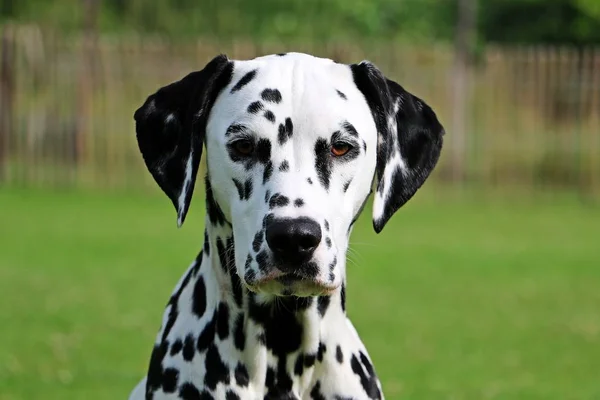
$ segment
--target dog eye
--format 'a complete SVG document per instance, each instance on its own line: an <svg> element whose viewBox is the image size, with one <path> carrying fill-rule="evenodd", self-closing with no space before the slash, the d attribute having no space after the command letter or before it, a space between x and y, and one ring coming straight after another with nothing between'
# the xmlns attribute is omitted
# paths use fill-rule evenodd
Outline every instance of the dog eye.
<svg viewBox="0 0 600 400"><path fill-rule="evenodd" d="M231 144L231 146L239 155L246 156L251 155L254 150L254 146L253 142L247 139L240 139L242 140L238 140Z"/></svg>
<svg viewBox="0 0 600 400"><path fill-rule="evenodd" d="M340 157L346 154L352 149L351 145L345 142L334 142L331 147L331 151L332 155L336 157Z"/></svg>

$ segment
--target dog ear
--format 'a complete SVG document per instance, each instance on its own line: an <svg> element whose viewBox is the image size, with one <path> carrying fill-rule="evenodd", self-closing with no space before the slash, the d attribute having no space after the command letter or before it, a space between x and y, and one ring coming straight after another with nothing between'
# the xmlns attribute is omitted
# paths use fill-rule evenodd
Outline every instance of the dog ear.
<svg viewBox="0 0 600 400"><path fill-rule="evenodd" d="M212 60L200 71L193 72L178 81L161 88L155 93L149 96L143 105L134 112L138 145L146 165L155 180L176 208L178 227L183 224L190 204L201 157L207 120L211 108L220 90L228 84L231 78L233 63L224 55L219 55Z"/></svg>
<svg viewBox="0 0 600 400"><path fill-rule="evenodd" d="M388 79L370 62L364 61L358 64L350 65L355 83L364 96L372 112L378 132L378 142L376 171L377 187L373 208L373 227L377 233L381 232L385 225L394 213L410 199L422 185L437 164L443 144L444 128L438 120L434 111L422 100L408 92L396 82Z"/></svg>

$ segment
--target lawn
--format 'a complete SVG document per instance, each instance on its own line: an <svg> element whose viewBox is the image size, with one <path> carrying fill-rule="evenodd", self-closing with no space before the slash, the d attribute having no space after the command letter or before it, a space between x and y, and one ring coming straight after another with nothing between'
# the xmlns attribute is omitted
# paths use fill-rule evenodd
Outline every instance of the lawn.
<svg viewBox="0 0 600 400"><path fill-rule="evenodd" d="M368 215L363 216L354 232L349 267L348 310L374 360L388 399L600 399L600 206L583 205L570 197L522 201L445 198L440 193L424 191L400 211L380 235L374 235ZM124 399L145 372L148 356L170 291L202 244L203 215L201 200L194 204L184 227L177 231L174 211L165 197L157 195L0 189L0 399Z"/></svg>

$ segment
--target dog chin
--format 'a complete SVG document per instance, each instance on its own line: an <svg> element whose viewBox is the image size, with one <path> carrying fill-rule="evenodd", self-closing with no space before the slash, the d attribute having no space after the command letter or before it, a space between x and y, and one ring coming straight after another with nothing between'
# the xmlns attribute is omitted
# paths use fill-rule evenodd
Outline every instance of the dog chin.
<svg viewBox="0 0 600 400"><path fill-rule="evenodd" d="M291 274L287 274L276 277L267 277L258 281L253 284L247 284L248 289L256 293L266 294L283 297L289 296L302 297L307 297L325 295L331 295L340 285L335 283L325 282L315 279L296 276Z"/></svg>

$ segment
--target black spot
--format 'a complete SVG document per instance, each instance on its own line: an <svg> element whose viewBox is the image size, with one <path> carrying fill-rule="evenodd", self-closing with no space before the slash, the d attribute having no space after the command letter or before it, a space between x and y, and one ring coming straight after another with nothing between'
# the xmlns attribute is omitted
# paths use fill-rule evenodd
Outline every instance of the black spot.
<svg viewBox="0 0 600 400"><path fill-rule="evenodd" d="M320 381L317 381L311 391L310 394L312 400L326 400L325 396L322 394L321 389L321 385Z"/></svg>
<svg viewBox="0 0 600 400"><path fill-rule="evenodd" d="M247 283L251 284L254 283L254 282L256 278L256 273L254 270L250 269L246 269L245 276L244 274L244 279Z"/></svg>
<svg viewBox="0 0 600 400"><path fill-rule="evenodd" d="M231 93L238 91L243 87L249 83L256 75L257 70L256 69L247 73L235 84L231 90Z"/></svg>
<svg viewBox="0 0 600 400"><path fill-rule="evenodd" d="M238 276L236 269L232 270L230 274L231 278L232 288L234 299L235 302L238 307L242 307L243 295L243 289L241 281L239 275Z"/></svg>
<svg viewBox="0 0 600 400"><path fill-rule="evenodd" d="M170 355L173 356L177 355L181 351L183 347L183 343L181 339L178 339L171 345L170 350Z"/></svg>
<svg viewBox="0 0 600 400"><path fill-rule="evenodd" d="M256 114L263 109L263 104L259 101L255 101L248 106L247 111L252 114Z"/></svg>
<svg viewBox="0 0 600 400"><path fill-rule="evenodd" d="M280 53L276 54L276 55L281 57L287 55L287 53Z"/></svg>
<svg viewBox="0 0 600 400"><path fill-rule="evenodd" d="M288 136L290 139L293 135L293 125L292 121L290 117L287 117L285 120L285 128Z"/></svg>
<svg viewBox="0 0 600 400"><path fill-rule="evenodd" d="M358 133L353 125L347 121L344 121L342 124L343 129L349 134L352 135L350 136L358 137Z"/></svg>
<svg viewBox="0 0 600 400"><path fill-rule="evenodd" d="M226 220L224 215L221 209L214 198L208 174L205 179L206 204L207 214L212 225L218 226L223 224Z"/></svg>
<svg viewBox="0 0 600 400"><path fill-rule="evenodd" d="M206 310L206 289L203 277L202 276L198 276L195 283L192 298L192 311L199 319L203 316Z"/></svg>
<svg viewBox="0 0 600 400"><path fill-rule="evenodd" d="M307 182L312 185L313 183L312 179L309 177L308 179L307 177Z"/></svg>
<svg viewBox="0 0 600 400"><path fill-rule="evenodd" d="M330 281L334 281L335 279L335 277L334 270L337 263L337 258L335 255L332 261L329 265L329 269L330 275L329 277Z"/></svg>
<svg viewBox="0 0 600 400"><path fill-rule="evenodd" d="M258 162L263 163L261 164L266 164L270 162L271 154L271 141L265 138L258 140L255 151Z"/></svg>
<svg viewBox="0 0 600 400"><path fill-rule="evenodd" d="M267 183L271 176L273 171L273 165L272 161L270 161L265 165L263 175L263 184Z"/></svg>
<svg viewBox="0 0 600 400"><path fill-rule="evenodd" d="M234 178L232 178L238 192L239 198L240 200L244 200L244 189L243 184Z"/></svg>
<svg viewBox="0 0 600 400"><path fill-rule="evenodd" d="M227 273L229 272L228 264L227 255L226 249L221 238L217 238L216 244L219 261L224 272Z"/></svg>
<svg viewBox="0 0 600 400"><path fill-rule="evenodd" d="M325 240L327 248L331 248L332 244L331 239L328 237L327 236Z"/></svg>
<svg viewBox="0 0 600 400"><path fill-rule="evenodd" d="M368 373L372 376L376 375L373 367L371 363L365 354L361 351L359 351L360 358Z"/></svg>
<svg viewBox="0 0 600 400"><path fill-rule="evenodd" d="M291 376L287 373L286 362L286 357L282 356L279 360L278 364L277 375L277 392L282 393L288 393L292 390L293 382ZM287 397L293 399L294 397L291 393Z"/></svg>
<svg viewBox="0 0 600 400"><path fill-rule="evenodd" d="M294 374L298 376L302 375L303 373L304 367L303 362L304 364L304 358L303 354L299 354L296 360L294 367Z"/></svg>
<svg viewBox="0 0 600 400"><path fill-rule="evenodd" d="M248 307L250 318L260 325L264 327L266 346L270 349L276 357L282 357L299 349L303 333L303 329L294 312L289 310L296 310L288 306L278 307L274 307L274 304L265 304L257 302L254 295L252 294L248 296Z"/></svg>
<svg viewBox="0 0 600 400"><path fill-rule="evenodd" d="M241 387L247 387L249 383L249 375L247 370L245 366L239 363L238 364L235 369L234 374L237 385Z"/></svg>
<svg viewBox="0 0 600 400"><path fill-rule="evenodd" d="M207 257L208 256L210 255L210 244L207 230L205 230L204 233L204 241L203 250Z"/></svg>
<svg viewBox="0 0 600 400"><path fill-rule="evenodd" d="M308 354L303 357L304 365L304 367L308 368L313 367L316 361L316 354Z"/></svg>
<svg viewBox="0 0 600 400"><path fill-rule="evenodd" d="M201 395L199 391L192 383L188 382L187 382L182 385L181 386L179 392L179 397L185 400L199 400L201 399Z"/></svg>
<svg viewBox="0 0 600 400"><path fill-rule="evenodd" d="M363 139L362 144L363 149L366 153L367 147L367 145L365 141Z"/></svg>
<svg viewBox="0 0 600 400"><path fill-rule="evenodd" d="M276 372L270 373L267 370L267 380L270 384L266 384L268 391L264 398L266 400L297 400L297 397L291 393L293 382L291 376L288 375L286 367L287 356L283 356L278 359Z"/></svg>
<svg viewBox="0 0 600 400"><path fill-rule="evenodd" d="M279 169L279 171L283 172L287 172L289 169L289 162L286 160L285 160L280 164Z"/></svg>
<svg viewBox="0 0 600 400"><path fill-rule="evenodd" d="M252 256L249 253L248 255L245 264L245 268L246 270L250 269L251 265L251 264L253 260Z"/></svg>
<svg viewBox="0 0 600 400"><path fill-rule="evenodd" d="M147 380L146 389L147 393L151 393L159 389L162 385L163 373L162 362L167 352L169 345L168 341L163 340L163 342L159 345L155 345L152 352L147 375Z"/></svg>
<svg viewBox="0 0 600 400"><path fill-rule="evenodd" d="M251 179L247 179L244 186L245 194L245 198L246 200L250 198L252 194L253 188L252 180Z"/></svg>
<svg viewBox="0 0 600 400"><path fill-rule="evenodd" d="M355 374L359 376L360 381L363 388L368 397L372 399L380 399L381 395L377 383L377 379L375 375L371 364L366 357L361 351L360 356L365 368L368 372L366 374L361 364L355 354L352 355L351 360L351 366L352 370ZM368 363L364 364L365 359Z"/></svg>
<svg viewBox="0 0 600 400"><path fill-rule="evenodd" d="M267 263L268 259L268 255L266 251L263 250L256 255L256 260L260 271L264 272L268 269L268 265Z"/></svg>
<svg viewBox="0 0 600 400"><path fill-rule="evenodd" d="M348 181L344 183L343 187L343 191L346 192L347 192L348 189L352 181L352 179L349 179Z"/></svg>
<svg viewBox="0 0 600 400"><path fill-rule="evenodd" d="M218 335L221 340L225 340L229 335L229 307L225 302L221 302L219 305L217 313L218 313L217 326L217 331Z"/></svg>
<svg viewBox="0 0 600 400"><path fill-rule="evenodd" d="M343 353L340 345L337 345L336 348L336 359L340 364L343 363Z"/></svg>
<svg viewBox="0 0 600 400"><path fill-rule="evenodd" d="M270 387L274 385L275 381L275 371L272 367L268 366L265 378L265 385L268 387Z"/></svg>
<svg viewBox="0 0 600 400"><path fill-rule="evenodd" d="M320 342L319 345L317 353L317 360L320 362L322 362L326 351L326 345L322 342Z"/></svg>
<svg viewBox="0 0 600 400"><path fill-rule="evenodd" d="M202 261L206 255L208 259L208 254L204 254L206 253L202 249L194 261L192 268L192 276L195 277L201 267ZM205 240L207 240L207 237L205 237Z"/></svg>
<svg viewBox="0 0 600 400"><path fill-rule="evenodd" d="M312 305L313 301L313 297L304 297L292 296L282 300L283 304L287 304L288 309L299 311L303 311L307 309Z"/></svg>
<svg viewBox="0 0 600 400"><path fill-rule="evenodd" d="M263 115L267 120L273 123L275 122L276 118L273 112L269 110L266 110Z"/></svg>
<svg viewBox="0 0 600 400"><path fill-rule="evenodd" d="M315 154L315 168L320 181L326 190L329 188L330 183L331 169L332 169L331 162L331 158L329 154L329 147L326 139L320 138L316 141L314 150Z"/></svg>
<svg viewBox="0 0 600 400"><path fill-rule="evenodd" d="M340 90L336 90L337 93L342 99L347 100L347 96L342 92Z"/></svg>
<svg viewBox="0 0 600 400"><path fill-rule="evenodd" d="M230 380L230 374L229 370L223 361L215 344L213 342L209 347L206 354L205 365L206 371L204 381L205 385L211 390L215 390L218 383L229 384Z"/></svg>
<svg viewBox="0 0 600 400"><path fill-rule="evenodd" d="M298 199L295 199L294 204L295 207L302 207L304 204L304 200L300 198L296 198Z"/></svg>
<svg viewBox="0 0 600 400"><path fill-rule="evenodd" d="M285 119L285 122L280 124L278 130L278 142L280 145L284 145L287 141L289 139L293 136L293 124L291 118L290 119L289 117Z"/></svg>
<svg viewBox="0 0 600 400"><path fill-rule="evenodd" d="M235 323L234 332L234 343L236 348L241 351L244 351L246 338L244 330L244 314L240 313L236 319Z"/></svg>
<svg viewBox="0 0 600 400"><path fill-rule="evenodd" d="M216 327L216 316L214 312L213 315L202 331L197 340L196 347L198 352L202 352L208 348L210 344L214 342Z"/></svg>
<svg viewBox="0 0 600 400"><path fill-rule="evenodd" d="M184 342L182 355L184 360L189 362L193 360L195 352L195 342L194 337L192 334L188 334L185 338Z"/></svg>
<svg viewBox="0 0 600 400"><path fill-rule="evenodd" d="M320 315L321 317L325 317L324 316L330 303L330 296L323 296L323 295L318 297L317 307Z"/></svg>
<svg viewBox="0 0 600 400"><path fill-rule="evenodd" d="M236 393L231 390L228 390L226 394L226 400L240 400L240 398Z"/></svg>
<svg viewBox="0 0 600 400"><path fill-rule="evenodd" d="M246 181L243 185L241 182L234 178L232 178L238 192L239 198L241 200L248 200L252 194L253 185L252 184L252 180L250 179L246 180Z"/></svg>
<svg viewBox="0 0 600 400"><path fill-rule="evenodd" d="M345 312L346 310L346 291L345 284L342 284L341 293L341 306L343 311Z"/></svg>
<svg viewBox="0 0 600 400"><path fill-rule="evenodd" d="M247 131L247 129L244 125L236 124L231 124L227 129L225 135L228 136L233 135L231 134L243 133Z"/></svg>
<svg viewBox="0 0 600 400"><path fill-rule="evenodd" d="M280 103L282 99L281 92L277 89L272 89L266 88L268 89L264 89L261 93L261 97L264 101L276 103Z"/></svg>
<svg viewBox="0 0 600 400"><path fill-rule="evenodd" d="M234 253L234 240L233 236L227 237L226 255L228 271L232 271L235 267Z"/></svg>
<svg viewBox="0 0 600 400"><path fill-rule="evenodd" d="M258 334L256 338L257 342L261 345L266 345L266 337L264 333L265 332L262 332Z"/></svg>
<svg viewBox="0 0 600 400"><path fill-rule="evenodd" d="M330 227L328 220L324 220L324 226L327 231L329 231Z"/></svg>
<svg viewBox="0 0 600 400"><path fill-rule="evenodd" d="M174 393L177 387L177 382L179 375L179 371L174 368L168 368L164 370L163 375L162 388L165 393Z"/></svg>
<svg viewBox="0 0 600 400"><path fill-rule="evenodd" d="M271 198L269 202L269 206L271 210L272 209L278 207L284 207L288 205L289 203L289 198L279 193L275 193Z"/></svg>
<svg viewBox="0 0 600 400"><path fill-rule="evenodd" d="M254 252L258 252L259 251L263 241L263 232L262 230L256 233L252 244Z"/></svg>

